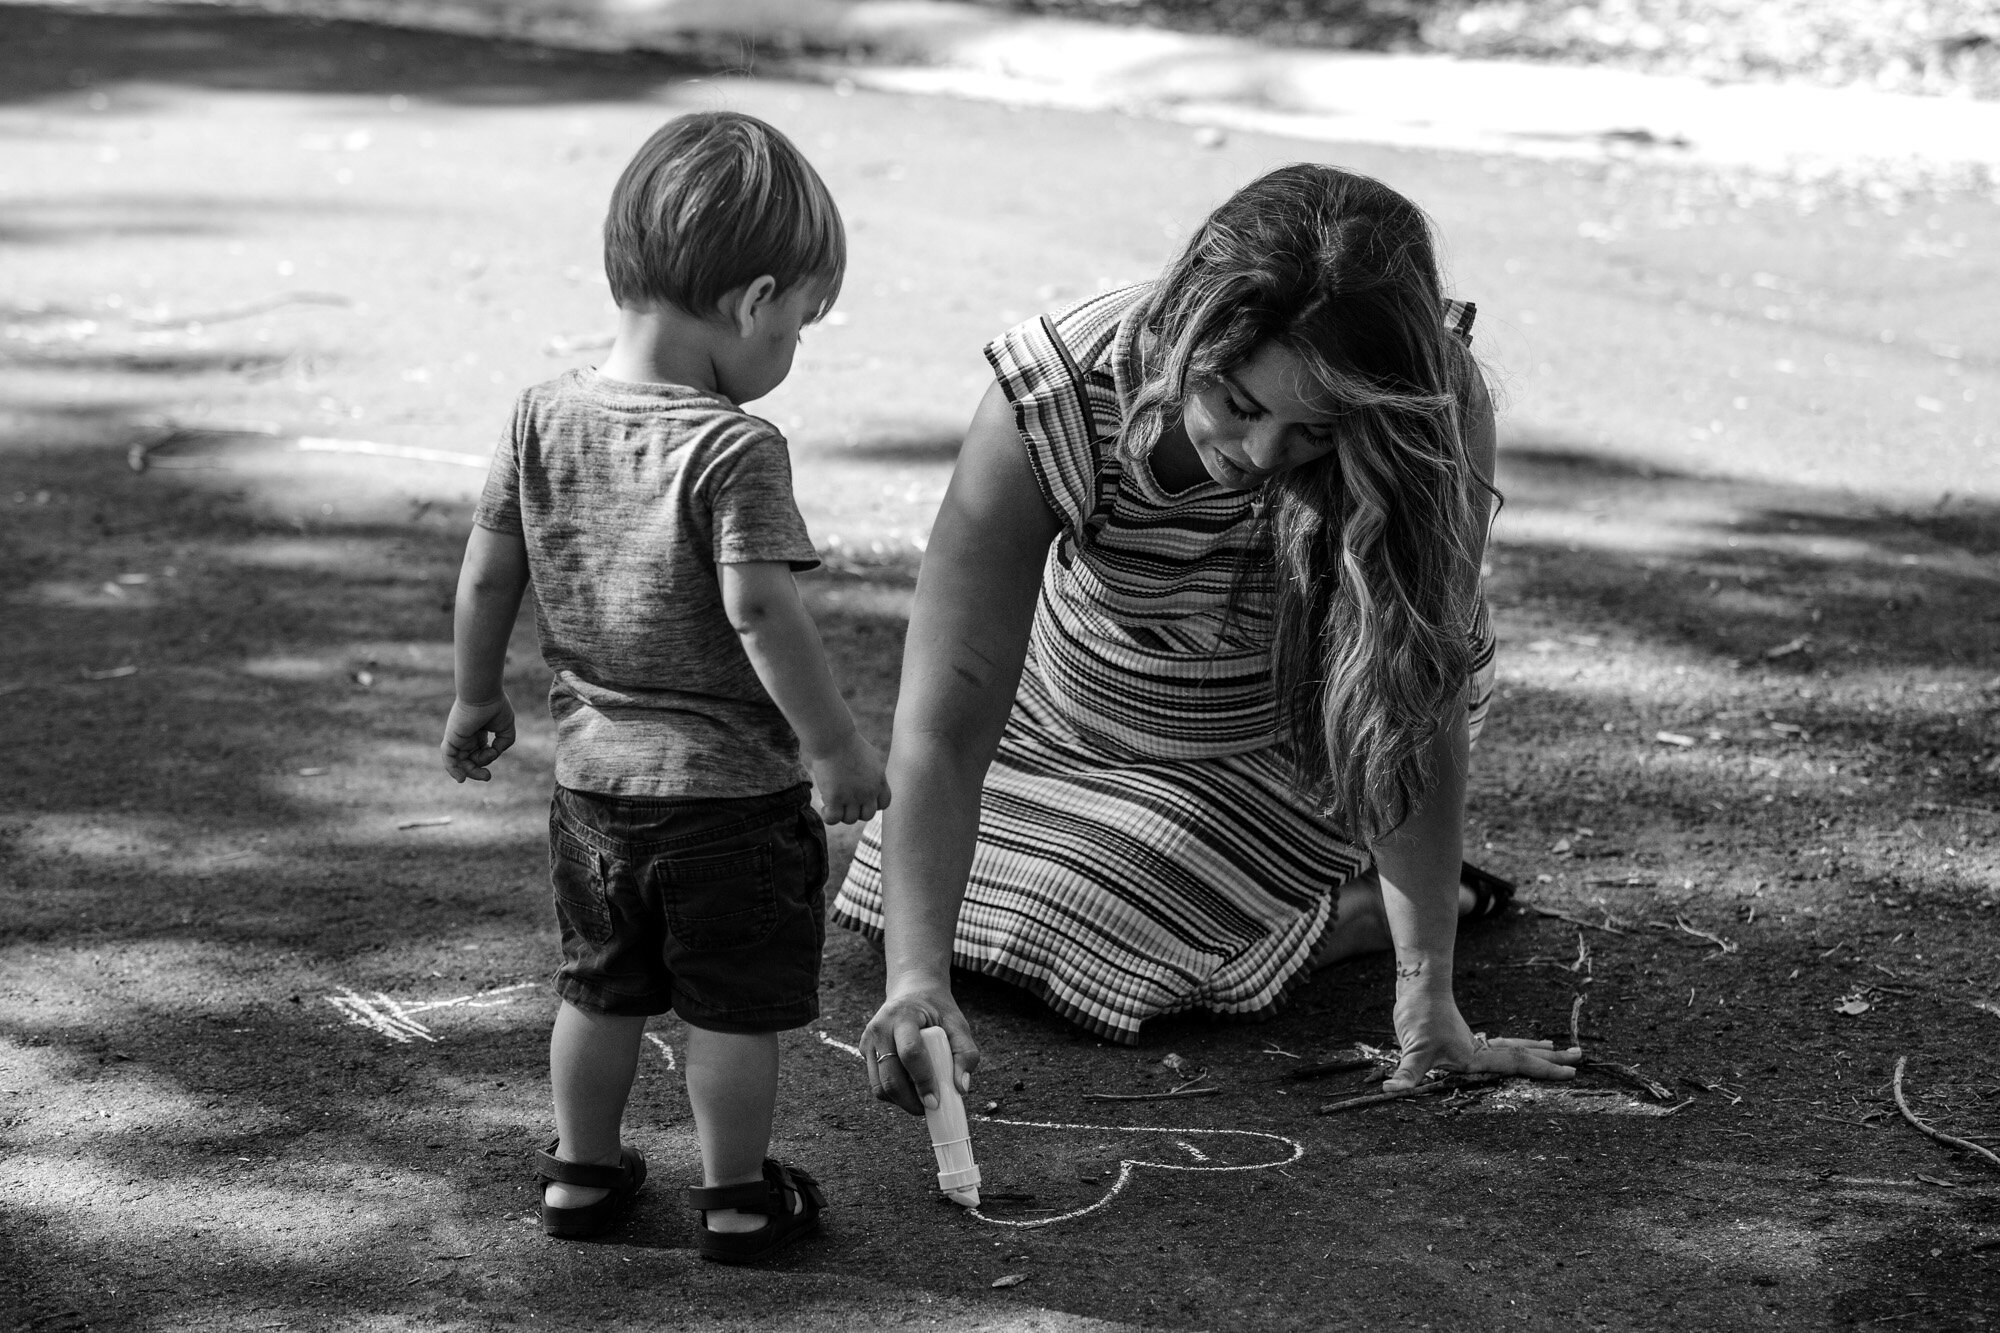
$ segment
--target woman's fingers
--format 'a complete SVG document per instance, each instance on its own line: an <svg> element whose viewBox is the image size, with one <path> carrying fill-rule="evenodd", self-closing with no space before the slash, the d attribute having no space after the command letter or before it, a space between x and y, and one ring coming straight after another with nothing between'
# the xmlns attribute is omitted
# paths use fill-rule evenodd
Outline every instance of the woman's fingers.
<svg viewBox="0 0 2000 1333"><path fill-rule="evenodd" d="M1419 1085L1435 1062L1435 1058L1431 1053L1417 1050L1406 1050L1396 1069L1382 1084L1383 1092L1400 1092L1412 1089Z"/></svg>
<svg viewBox="0 0 2000 1333"><path fill-rule="evenodd" d="M890 1102L911 1113L921 1113L922 1105L898 1057L896 1039L897 1017L885 1006L866 1027L860 1045L861 1056L867 1064L867 1076L872 1093L877 1099Z"/></svg>
<svg viewBox="0 0 2000 1333"><path fill-rule="evenodd" d="M1471 1048L1461 1053L1419 1047L1407 1049L1394 1072L1383 1083L1384 1092L1408 1091L1420 1085L1431 1071L1511 1075L1547 1080L1573 1079L1584 1054L1580 1048L1556 1049L1550 1040L1475 1037Z"/></svg>
<svg viewBox="0 0 2000 1333"><path fill-rule="evenodd" d="M1576 1064L1582 1060L1581 1048L1554 1049L1552 1042L1521 1039L1499 1038L1479 1041L1470 1066L1473 1072L1520 1075L1534 1078L1559 1080L1574 1077Z"/></svg>
<svg viewBox="0 0 2000 1333"><path fill-rule="evenodd" d="M920 1115L928 1104L935 1104L940 1079L950 1078L962 1093L970 1087L970 1072L978 1067L980 1056L967 1022L946 992L901 998L884 1005L865 1029L860 1047L873 1095ZM944 1027L954 1055L949 1067L938 1068L930 1058L920 1035L929 1026Z"/></svg>

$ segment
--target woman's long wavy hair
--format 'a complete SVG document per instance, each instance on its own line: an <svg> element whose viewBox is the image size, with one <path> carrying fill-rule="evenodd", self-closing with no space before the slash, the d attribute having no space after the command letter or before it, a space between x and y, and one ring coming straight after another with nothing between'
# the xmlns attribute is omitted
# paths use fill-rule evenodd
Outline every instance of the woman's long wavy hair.
<svg viewBox="0 0 2000 1333"><path fill-rule="evenodd" d="M1268 559L1275 596L1274 678L1287 747L1311 796L1367 843L1401 825L1436 779L1429 758L1436 731L1464 701L1471 668L1480 556L1492 489L1472 466L1462 438L1461 406L1483 391L1476 363L1444 322L1445 309L1430 226L1419 208L1380 182L1328 166L1302 164L1276 170L1239 191L1210 216L1154 289L1142 317L1140 382L1118 445L1127 456L1145 453L1179 420L1186 400L1269 343L1295 352L1336 412L1337 448L1326 457L1267 481L1258 560Z"/></svg>

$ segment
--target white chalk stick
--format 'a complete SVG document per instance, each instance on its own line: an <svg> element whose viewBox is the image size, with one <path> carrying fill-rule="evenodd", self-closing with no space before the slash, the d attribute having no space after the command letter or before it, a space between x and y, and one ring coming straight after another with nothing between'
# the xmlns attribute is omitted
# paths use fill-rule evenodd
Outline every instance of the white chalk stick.
<svg viewBox="0 0 2000 1333"><path fill-rule="evenodd" d="M937 1162L939 1189L963 1207L976 1208L979 1204L980 1172L974 1160L964 1103L956 1086L954 1066L947 1033L939 1026L925 1028L920 1033L935 1081L938 1106L926 1108L926 1121Z"/></svg>

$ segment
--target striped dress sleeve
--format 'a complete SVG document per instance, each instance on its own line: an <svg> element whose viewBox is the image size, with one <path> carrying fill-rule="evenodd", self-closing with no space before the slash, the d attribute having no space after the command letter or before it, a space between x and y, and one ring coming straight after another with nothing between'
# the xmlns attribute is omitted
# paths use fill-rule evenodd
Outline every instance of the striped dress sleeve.
<svg viewBox="0 0 2000 1333"><path fill-rule="evenodd" d="M1011 407L1040 491L1072 542L1080 546L1086 537L1085 526L1098 507L1102 461L1090 399L1081 374L1048 317L1020 323L987 345L984 352Z"/></svg>

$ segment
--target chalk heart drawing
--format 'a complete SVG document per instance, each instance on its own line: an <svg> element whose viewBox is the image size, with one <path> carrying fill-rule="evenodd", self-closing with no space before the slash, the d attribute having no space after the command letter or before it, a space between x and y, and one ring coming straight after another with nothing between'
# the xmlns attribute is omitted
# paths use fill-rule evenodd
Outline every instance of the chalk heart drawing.
<svg viewBox="0 0 2000 1333"><path fill-rule="evenodd" d="M1077 1185L1111 1176L1111 1183L1095 1201L1045 1215L995 1215L996 1200L969 1213L988 1225L1013 1229L1036 1229L1078 1219L1106 1209L1127 1189L1136 1171L1153 1170L1189 1175L1273 1170L1298 1161L1306 1154L1302 1143L1276 1133L1226 1128L1191 1128L1028 1121L974 1114L971 1118L975 1159L981 1163L988 1193L1002 1193L997 1165L1005 1163L1008 1193L1033 1185L1037 1197L1057 1198L1074 1192ZM816 1030L818 1041L853 1058L863 1058L859 1048Z"/></svg>
<svg viewBox="0 0 2000 1333"><path fill-rule="evenodd" d="M1270 1170L1296 1162L1306 1154L1302 1143L1278 1134L1240 1129L1131 1126L1015 1120L988 1116L973 1117L975 1156L985 1165L991 1192L1031 1187L1038 1198L1059 1199L1081 1185L1110 1178L1108 1187L1094 1201L1045 1216L1021 1214L992 1202L970 1213L988 1225L1016 1229L1033 1229L1075 1220L1108 1208L1127 1188L1138 1171L1161 1171L1185 1176Z"/></svg>

